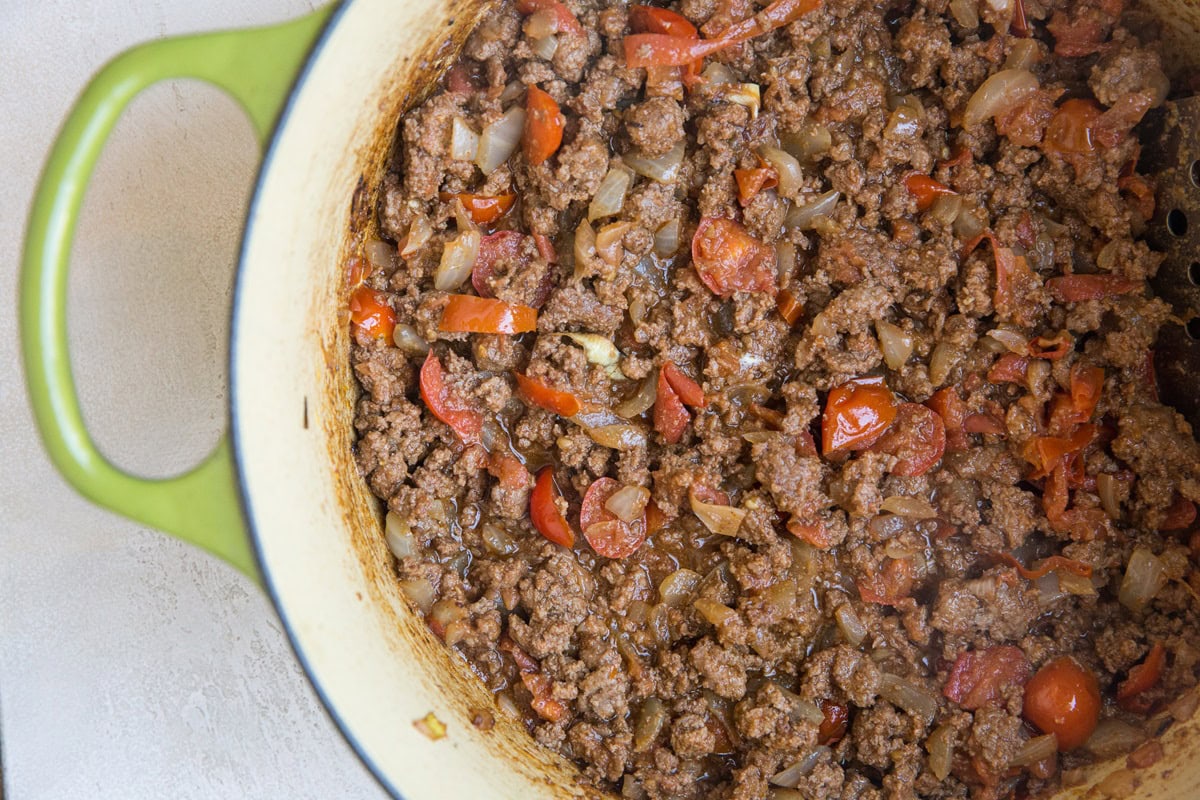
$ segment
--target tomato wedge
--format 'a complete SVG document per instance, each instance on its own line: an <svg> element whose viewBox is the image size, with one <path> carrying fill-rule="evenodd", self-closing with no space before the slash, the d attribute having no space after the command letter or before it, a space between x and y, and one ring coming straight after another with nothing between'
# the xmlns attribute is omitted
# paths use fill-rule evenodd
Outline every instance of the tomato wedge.
<svg viewBox="0 0 1200 800"><path fill-rule="evenodd" d="M364 286L356 290L350 297L349 306L352 321L361 332L378 339L391 340L396 324L396 314L387 301L387 296L382 292L376 291Z"/></svg>
<svg viewBox="0 0 1200 800"><path fill-rule="evenodd" d="M499 300L468 295L455 294L450 296L439 324L439 330L446 332L457 332L503 334L516 334L536 330L537 310L525 305L507 303Z"/></svg>
<svg viewBox="0 0 1200 800"><path fill-rule="evenodd" d="M775 251L750 235L742 225L731 219L720 217L707 217L702 219L692 240L693 265L703 283L716 295L727 298L737 291L776 293L777 269Z"/></svg>
<svg viewBox="0 0 1200 800"><path fill-rule="evenodd" d="M480 444L483 421L482 414L469 406L445 385L445 372L439 359L430 351L421 369L419 381L422 399L435 417L453 429L464 444Z"/></svg>
<svg viewBox="0 0 1200 800"><path fill-rule="evenodd" d="M820 704L820 707L823 717L818 730L818 743L826 746L835 744L843 738L848 730L849 718L849 708L845 705L832 702L824 699Z"/></svg>
<svg viewBox="0 0 1200 800"><path fill-rule="evenodd" d="M1066 751L1082 745L1092 733L1097 725L1101 708L1101 700L1098 682L1094 674L1086 670L1069 657L1061 657L1044 665L1026 685L1023 711L1025 718L1043 732L1056 734L1059 751Z"/></svg>
<svg viewBox="0 0 1200 800"><path fill-rule="evenodd" d="M911 173L904 180L905 186L909 193L916 199L918 210L925 211L932 207L938 196L957 195L955 191L936 180L920 173Z"/></svg>
<svg viewBox="0 0 1200 800"><path fill-rule="evenodd" d="M1127 678L1118 685L1116 695L1118 705L1125 710L1143 714L1150 710L1151 704L1141 695L1158 684L1165 669L1166 651L1161 642L1155 642L1143 662L1131 668Z"/></svg>
<svg viewBox="0 0 1200 800"><path fill-rule="evenodd" d="M559 32L565 32L577 35L582 35L584 31L580 23L571 11L559 0L516 0L516 10L522 14L529 15L544 10L552 12L557 23Z"/></svg>
<svg viewBox="0 0 1200 800"><path fill-rule="evenodd" d="M779 291L776 297L776 301L777 309L784 320L789 326L794 325L800 318L803 314L803 305L790 290L785 288Z"/></svg>
<svg viewBox="0 0 1200 800"><path fill-rule="evenodd" d="M927 407L931 408L942 418L946 435L947 449L953 452L965 449L971 444L965 433L964 428L967 411L966 405L954 387L946 387L933 394L926 403Z"/></svg>
<svg viewBox="0 0 1200 800"><path fill-rule="evenodd" d="M1141 282L1117 275L1095 275L1071 274L1048 279L1046 285L1052 296L1059 302L1080 302L1090 300L1095 300L1127 294L1135 291L1141 288Z"/></svg>
<svg viewBox="0 0 1200 800"><path fill-rule="evenodd" d="M902 477L912 477L923 475L943 457L946 444L946 432L943 420L935 411L917 403L901 403L896 411L894 423L870 449L874 452L883 452L894 456L899 460L889 469L892 474Z"/></svg>
<svg viewBox="0 0 1200 800"><path fill-rule="evenodd" d="M621 559L633 554L646 539L647 525L645 513L637 520L627 523L605 508L605 504L612 495L623 486L615 479L603 477L593 482L585 493L581 506L580 517L580 527L585 537L594 550L601 556L612 559Z"/></svg>
<svg viewBox="0 0 1200 800"><path fill-rule="evenodd" d="M529 377L520 373L514 373L518 386L519 395L528 402L558 415L568 417L573 416L581 410L582 405L579 399L572 393L552 388L536 378Z"/></svg>
<svg viewBox="0 0 1200 800"><path fill-rule="evenodd" d="M735 181L738 187L738 199L741 206L746 207L759 192L778 186L778 174L773 167L766 166L749 169L737 169L733 170Z"/></svg>
<svg viewBox="0 0 1200 800"><path fill-rule="evenodd" d="M439 198L446 203L456 200L462 203L464 209L472 221L479 225L488 225L503 217L513 207L515 200L515 194L507 193L496 195L484 195L469 193L440 193Z"/></svg>
<svg viewBox="0 0 1200 800"><path fill-rule="evenodd" d="M679 442L687 425L690 420L690 416L678 394L667 379L665 370L660 370L657 382L657 395L654 405L653 416L654 426L668 444L675 444Z"/></svg>
<svg viewBox="0 0 1200 800"><path fill-rule="evenodd" d="M662 366L662 372L667 382L683 403L694 408L703 408L707 406L707 401L702 389L697 382L678 369L672 361L665 361Z"/></svg>
<svg viewBox="0 0 1200 800"><path fill-rule="evenodd" d="M552 466L547 465L538 472L533 490L530 494L529 512L531 521L540 534L549 541L567 548L574 547L574 534L558 506L556 502L561 496L555 484Z"/></svg>
<svg viewBox="0 0 1200 800"><path fill-rule="evenodd" d="M973 711L1001 699L1003 690L1008 686L1025 684L1032 674L1030 662L1021 649L1010 645L1001 645L975 651L962 652L956 659L943 690L945 697L965 709Z"/></svg>
<svg viewBox="0 0 1200 800"><path fill-rule="evenodd" d="M686 38L698 38L699 34L698 30L686 17L668 9L644 5L634 5L629 8L629 22L633 31L644 33L653 33Z"/></svg>
<svg viewBox="0 0 1200 800"><path fill-rule="evenodd" d="M897 400L880 376L852 380L830 391L822 417L822 454L827 456L832 454L867 449L880 439L897 417Z"/></svg>
<svg viewBox="0 0 1200 800"><path fill-rule="evenodd" d="M534 85L530 85L527 89L525 126L523 140L523 152L528 163L535 166L544 162L557 151L562 142L565 119L556 101L547 93Z"/></svg>

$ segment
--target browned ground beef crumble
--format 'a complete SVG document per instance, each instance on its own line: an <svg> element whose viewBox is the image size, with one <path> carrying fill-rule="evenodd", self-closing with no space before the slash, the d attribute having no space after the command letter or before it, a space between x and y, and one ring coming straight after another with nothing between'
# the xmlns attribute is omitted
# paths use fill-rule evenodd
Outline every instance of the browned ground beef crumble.
<svg viewBox="0 0 1200 800"><path fill-rule="evenodd" d="M394 342L358 327L351 358L364 391L357 408L358 462L373 491L388 503L399 580L441 635L542 743L576 761L589 779L631 798L1007 797L1046 794L1106 751L1096 741L1026 765L1012 761L1039 729L1022 715L1024 681L1063 654L1099 679L1102 728L1130 746L1189 709L1171 701L1196 682L1200 645L1190 516L1200 498L1200 451L1183 417L1158 402L1146 361L1159 329L1173 312L1144 286L1161 261L1138 237L1144 225L1133 123L1167 91L1151 28L1118 0L987 2L829 0L797 21L708 58L708 80L675 89L624 65L630 8L601 0L565 0L584 34L561 33L549 61L536 56L519 11L499 3L472 34L444 89L405 115L380 214L382 235L406 251L403 258L374 245L367 285L383 294L401 326ZM432 287L444 245L459 235L449 193L516 194L516 207L482 232L509 228L529 235L497 261L487 289L503 301L540 306L536 331L515 336L442 332L438 326L449 295ZM932 469L901 469L899 444L819 455L830 390L862 376L879 376L904 403L922 403L949 386L973 422L966 430L947 415L947 449ZM668 445L649 410L632 420L641 433L617 450L597 444L581 424L521 400L514 372L608 409L633 395L669 361L701 385L707 405L692 408L680 442ZM556 100L567 120L561 148L536 167L518 150L489 175L448 153L454 116L479 133L536 85ZM779 255L778 286L718 297L698 278L688 247L702 218L730 217ZM600 557L579 530L580 498L602 476L650 490L653 532L631 556ZM1085 451L1070 458L1069 512L1053 505L1052 477L1038 475L1029 448L1048 436L1054 402L1075 396L1072 379L1100 367L1104 382ZM572 246L602 177L631 149L657 157L683 142L686 154L675 176L661 182L635 174L620 213L594 220L595 229L628 222L610 261ZM1007 117L964 125L967 100L1013 57L1028 64L1041 88ZM482 444L467 444L425 406L417 384L427 346L442 365L448 390L487 419ZM533 473L551 463L576 540L572 549L547 541L528 518ZM780 144L803 162L799 185L764 190L740 204L733 170L760 167L756 151ZM1097 123L1092 150L1060 153L1048 144L1056 106L1093 98L1115 130ZM982 701L955 692L952 670L1007 645L1019 663ZM672 7L710 37L757 10L746 0L683 0ZM688 489L722 490L746 515L732 537L713 534L691 510ZM1153 557L1162 585L1142 608L1118 598L1134 548ZM1078 273L1128 278L1122 292L1070 302L1050 279ZM1157 644L1166 650L1163 673L1131 703L1116 703L1117 690ZM593 363L565 332L600 334L620 350L616 366ZM1069 332L1065 356L1014 361L1028 340ZM786 226L788 212L832 190L841 193L830 211L807 225ZM905 179L925 174L957 193L922 210ZM1055 554L1091 569L1091 580L1062 569L1032 580L1016 571ZM881 351L881 320L912 340L911 353L889 368ZM485 448L513 453L528 467L498 483ZM1002 256L1023 256L1030 269L1007 292L996 284ZM653 253L656 232L679 220L677 254ZM803 311L793 326L782 318L775 289L786 290ZM700 580L662 597L662 581L682 568ZM758 110L721 78L762 87ZM900 414L892 432L902 440L913 418ZM550 238L556 257L537 247L533 233ZM1020 37L1019 8L1033 36ZM966 246L986 230L995 241Z"/></svg>

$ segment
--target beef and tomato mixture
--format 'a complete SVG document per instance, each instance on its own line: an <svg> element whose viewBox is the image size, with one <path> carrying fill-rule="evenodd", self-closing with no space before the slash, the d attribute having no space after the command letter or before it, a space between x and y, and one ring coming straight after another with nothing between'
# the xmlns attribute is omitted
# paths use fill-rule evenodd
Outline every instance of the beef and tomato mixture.
<svg viewBox="0 0 1200 800"><path fill-rule="evenodd" d="M387 535L403 589L439 635L543 744L576 761L588 779L627 798L1031 797L1078 780L1086 763L1126 753L1130 770L1161 758L1157 734L1193 711L1198 660L1200 450L1186 421L1157 398L1152 352L1159 327L1182 322L1147 287L1162 258L1138 238L1155 211L1153 184L1138 172L1137 122L1169 94L1148 17L1116 0L774 0L684 0L666 7L588 0L522 0L492 8L434 94L403 117L374 239L352 269L353 364L364 391L357 409L358 464L388 508Z"/></svg>

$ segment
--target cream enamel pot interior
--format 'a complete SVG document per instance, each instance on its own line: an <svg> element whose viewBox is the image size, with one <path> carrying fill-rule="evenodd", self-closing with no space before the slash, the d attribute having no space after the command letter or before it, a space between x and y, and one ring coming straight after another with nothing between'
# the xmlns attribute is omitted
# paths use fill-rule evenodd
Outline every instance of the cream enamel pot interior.
<svg viewBox="0 0 1200 800"><path fill-rule="evenodd" d="M519 724L497 712L495 729L482 732L470 722L475 710L496 707L481 682L435 638L399 592L381 529L381 509L358 474L352 455L355 384L349 367L344 264L368 235L398 116L428 93L486 7L463 0L355 0L277 28L170 40L138 48L109 65L83 95L50 157L30 222L22 279L21 322L27 374L34 410L52 459L77 489L97 502L205 546L261 580L277 606L298 656L336 723L379 780L397 797L417 799L599 797L564 759L536 745ZM200 77L222 86L243 103L268 148L248 217L235 290L231 360L231 436L198 470L170 481L145 482L119 473L100 457L83 427L66 359L63 299L72 226L96 154L125 103L149 82L179 75ZM1200 797L1200 719L1169 728L1162 738L1167 757L1153 768L1133 773L1133 798ZM1188 61L1199 40L1200 13L1192 0L1153 0L1147 5L1169 22L1164 51L1174 62ZM1097 795L1091 785L1125 764L1120 760L1093 768L1090 783L1058 794L1062 799ZM434 742L413 725L432 712L447 728L446 736Z"/></svg>

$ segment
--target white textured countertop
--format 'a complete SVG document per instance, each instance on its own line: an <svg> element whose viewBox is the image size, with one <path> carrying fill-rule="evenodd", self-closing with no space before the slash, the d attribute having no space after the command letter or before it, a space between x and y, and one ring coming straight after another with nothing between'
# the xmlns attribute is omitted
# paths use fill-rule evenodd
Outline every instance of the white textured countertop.
<svg viewBox="0 0 1200 800"><path fill-rule="evenodd" d="M0 195L0 499L0 719L5 797L11 800L246 798L384 798L384 794L329 722L291 653L271 604L252 583L205 554L104 511L79 498L50 467L32 426L18 356L15 298L20 246L34 184L53 137L78 92L105 61L128 46L164 35L266 23L296 16L314 7L304 0L6 0L0 13L0 51L6 71L0 85L0 152L6 184ZM224 423L228 302L240 226L258 155L248 124L231 100L203 84L170 82L140 96L118 126L91 186L76 244L69 296L72 357L87 419L101 447L119 464L137 473L166 476L188 467L213 445Z"/></svg>

